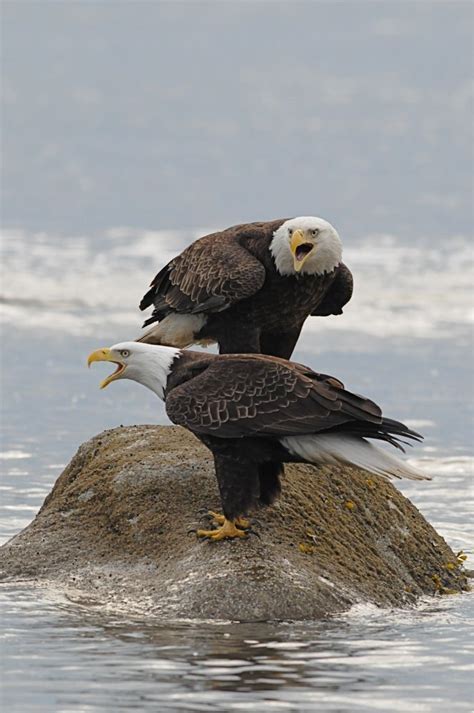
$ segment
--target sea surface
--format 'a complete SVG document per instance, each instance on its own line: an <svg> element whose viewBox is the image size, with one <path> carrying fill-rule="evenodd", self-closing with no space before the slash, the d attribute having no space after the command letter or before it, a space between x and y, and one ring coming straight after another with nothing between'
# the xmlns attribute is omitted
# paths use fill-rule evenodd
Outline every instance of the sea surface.
<svg viewBox="0 0 474 713"><path fill-rule="evenodd" d="M146 617L130 618L116 612L72 604L59 592L35 590L19 585L0 588L2 612L2 705L4 711L247 711L381 711L436 712L473 711L474 597L470 594L424 599L415 609L387 610L360 604L345 614L323 622L245 623L189 621L158 624ZM219 225L193 230L157 231L120 227L81 235L6 228L3 237L2 324L5 337L2 353L2 418L0 534L3 543L31 521L52 485L81 442L105 428L134 423L167 423L163 407L154 395L132 383L122 382L102 392L97 388L107 369L86 370L86 357L91 350L137 336L143 317L136 306L156 270L197 236ZM473 566L473 455L472 288L469 272L473 256L468 238L461 233L442 239L432 234L412 240L396 233L347 236L344 258L354 272L356 291L343 316L309 320L294 358L343 380L347 386L376 400L388 415L407 422L425 435L424 443L410 450L409 459L434 476L431 482L402 483L400 487L457 552L463 550Z"/></svg>

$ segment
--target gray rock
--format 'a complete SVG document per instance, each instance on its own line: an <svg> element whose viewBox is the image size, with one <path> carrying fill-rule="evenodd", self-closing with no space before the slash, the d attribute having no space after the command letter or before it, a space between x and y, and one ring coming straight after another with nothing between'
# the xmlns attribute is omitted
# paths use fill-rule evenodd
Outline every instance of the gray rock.
<svg viewBox="0 0 474 713"><path fill-rule="evenodd" d="M169 619L195 618L244 620L313 619L341 611L360 601L383 606L400 606L414 603L419 595L461 591L467 588L466 579L452 551L410 502L390 483L361 471L344 467L318 469L308 466L286 466L282 496L274 506L258 512L248 539L214 542L197 539L193 530L210 526L203 513L220 507L211 455L191 434L177 427L137 426L106 431L82 445L55 485L34 521L1 549L0 563L3 581L20 581L63 589L70 600Z"/></svg>

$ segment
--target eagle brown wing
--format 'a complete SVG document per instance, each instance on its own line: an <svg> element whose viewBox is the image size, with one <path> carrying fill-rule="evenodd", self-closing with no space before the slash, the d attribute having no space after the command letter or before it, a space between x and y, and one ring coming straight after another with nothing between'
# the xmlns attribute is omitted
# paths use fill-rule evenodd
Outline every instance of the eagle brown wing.
<svg viewBox="0 0 474 713"><path fill-rule="evenodd" d="M371 401L346 391L337 380L315 374L308 369L305 374L301 365L292 365L281 360L251 355L214 359L204 372L171 390L166 399L166 410L172 422L186 427L199 434L233 438L255 435L280 436L313 433L332 428L349 421L381 422L382 418L380 408Z"/></svg>
<svg viewBox="0 0 474 713"><path fill-rule="evenodd" d="M334 279L322 300L312 313L312 316L320 316L337 315L342 314L344 305L351 299L353 292L353 277L351 272L345 264L341 263L337 269Z"/></svg>
<svg viewBox="0 0 474 713"><path fill-rule="evenodd" d="M239 242L239 225L231 229L206 236L193 243L163 268L154 279L149 290L140 303L140 309L145 309L153 303L155 307L153 316L147 323L163 317L171 311L188 313L211 312L221 311L229 306L254 294L262 287L266 276L265 266L244 247Z"/></svg>

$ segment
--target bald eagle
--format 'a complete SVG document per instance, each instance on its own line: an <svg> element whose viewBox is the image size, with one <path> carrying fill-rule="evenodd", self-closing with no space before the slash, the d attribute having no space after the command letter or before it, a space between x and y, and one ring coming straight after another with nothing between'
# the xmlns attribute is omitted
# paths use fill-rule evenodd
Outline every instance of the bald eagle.
<svg viewBox="0 0 474 713"><path fill-rule="evenodd" d="M141 311L154 305L152 316L142 326L158 323L136 341L182 348L195 343L218 342L220 354L237 353L262 353L287 358L291 356L306 318L310 315L342 314L342 308L351 298L353 286L352 273L342 262L342 248L338 233L330 223L318 217L298 217L291 219L238 225L198 239L172 260L157 274L140 304Z"/></svg>
<svg viewBox="0 0 474 713"><path fill-rule="evenodd" d="M369 443L367 438L384 441L402 450L403 439L421 440L421 436L401 423L382 416L381 410L374 402L346 390L338 379L318 373L307 367L278 358L254 354L216 355L132 342L126 342L92 352L87 362L108 361L118 365L116 371L101 383L102 388L117 379L128 378L143 384L165 401L166 411L171 421L188 429L212 451L224 515L212 514L221 526L214 530L199 530L197 534L214 540L245 536L248 522L243 517L254 507L271 504L279 495L283 463L295 462L319 465L349 464L384 477L423 479L428 478L401 460Z"/></svg>

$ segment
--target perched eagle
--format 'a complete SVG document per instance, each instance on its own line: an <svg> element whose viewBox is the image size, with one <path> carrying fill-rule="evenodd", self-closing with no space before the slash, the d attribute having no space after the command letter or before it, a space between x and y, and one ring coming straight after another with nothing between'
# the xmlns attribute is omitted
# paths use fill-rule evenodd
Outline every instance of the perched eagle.
<svg viewBox="0 0 474 713"><path fill-rule="evenodd" d="M154 304L152 315L143 325L159 322L137 341L183 348L193 343L218 342L220 353L262 353L287 358L291 356L306 318L310 315L340 314L352 295L353 283L351 271L342 263L342 248L338 233L330 223L318 217L299 217L290 219L238 225L198 239L172 260L157 274L139 306L143 310Z"/></svg>
<svg viewBox="0 0 474 713"><path fill-rule="evenodd" d="M197 436L213 453L216 473L224 514L215 517L221 528L207 531L198 530L198 535L218 540L228 537L244 537L247 523L243 518L252 508L261 505L270 505L280 494L280 476L285 462L300 462L318 465L346 463L385 477L424 479L428 478L401 460L369 443L366 438L382 440L402 450L403 439L421 440L421 436L401 423L383 417L380 408L370 400L347 391L339 380L313 371L307 367L278 358L254 354L216 355L132 342L125 342L93 352L88 359L88 365L95 361L109 361L118 365L117 370L100 384L102 388L120 378L132 379L149 388L165 401L167 414L172 422L185 427Z"/></svg>

